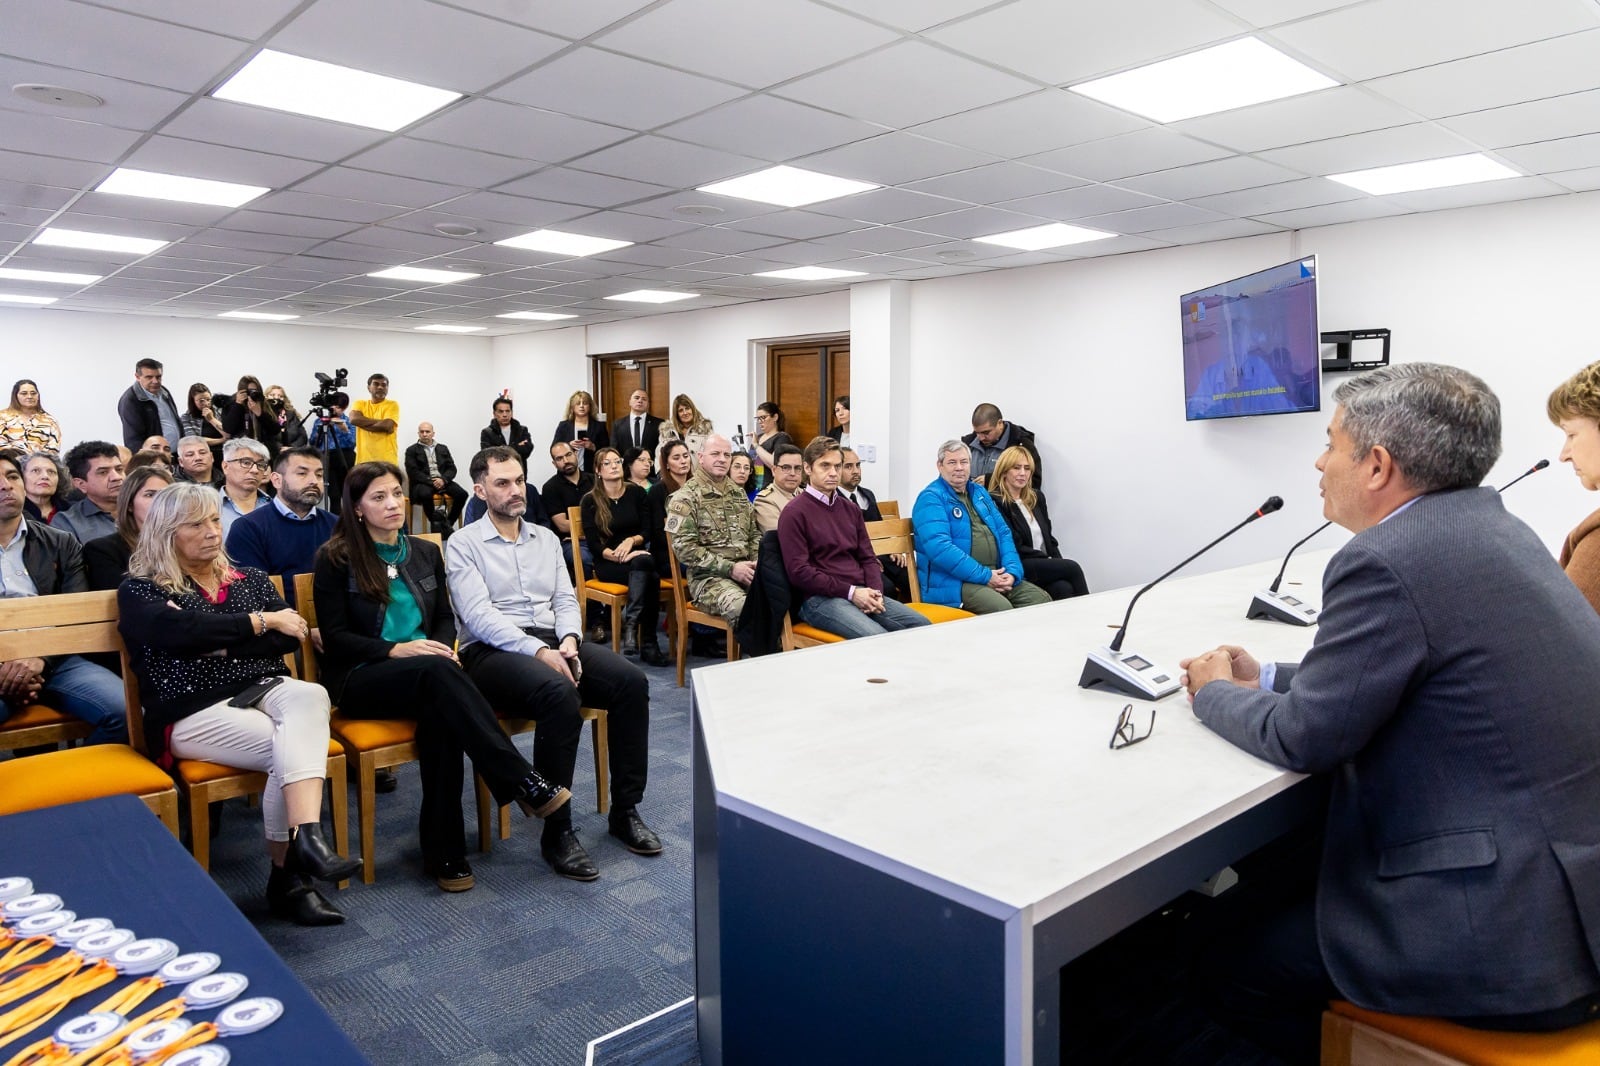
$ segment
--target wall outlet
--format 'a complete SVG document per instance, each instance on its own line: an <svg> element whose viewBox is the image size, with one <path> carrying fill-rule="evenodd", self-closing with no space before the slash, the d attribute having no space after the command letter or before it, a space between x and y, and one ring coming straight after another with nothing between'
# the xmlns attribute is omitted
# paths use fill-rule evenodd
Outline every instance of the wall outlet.
<svg viewBox="0 0 1600 1066"><path fill-rule="evenodd" d="M873 444L862 444L857 446L859 457L865 462L876 463L876 446Z"/></svg>

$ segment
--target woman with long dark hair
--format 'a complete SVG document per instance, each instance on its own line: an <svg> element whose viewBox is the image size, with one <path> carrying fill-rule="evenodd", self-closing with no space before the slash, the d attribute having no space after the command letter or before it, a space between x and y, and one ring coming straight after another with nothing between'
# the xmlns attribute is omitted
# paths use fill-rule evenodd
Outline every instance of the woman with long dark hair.
<svg viewBox="0 0 1600 1066"><path fill-rule="evenodd" d="M666 536L664 526L669 497L686 483L692 472L692 456L688 445L683 439L673 438L663 440L658 449L659 478L648 494L651 507L652 523L650 544L660 546L653 554L658 576L664 578L670 576L670 566L666 550Z"/></svg>
<svg viewBox="0 0 1600 1066"><path fill-rule="evenodd" d="M436 545L404 533L409 504L400 468L384 461L359 463L346 476L340 519L316 558L314 598L323 645L322 682L343 715L355 718L407 718L418 722L416 738L423 790L419 824L425 871L446 892L472 889L475 880L466 859L462 822L463 754L470 758L499 804L517 803L527 816L547 816L571 799L568 789L551 784L525 760L498 725L494 711L463 671L453 649L457 631L449 600L442 552Z"/></svg>
<svg viewBox="0 0 1600 1066"><path fill-rule="evenodd" d="M615 448L601 448L596 454L596 478L593 489L582 499L581 514L584 533L594 562L594 574L599 580L628 586L628 597L623 614L623 654L638 654L642 662L652 665L666 664L655 639L659 612L659 580L649 538L655 524L647 492L625 479L623 459Z"/></svg>
<svg viewBox="0 0 1600 1066"><path fill-rule="evenodd" d="M779 445L795 443L786 431L786 417L778 405L769 401L758 405L755 414L755 427L748 452L754 467L754 490L758 492L773 480L772 469L776 464L775 455Z"/></svg>
<svg viewBox="0 0 1600 1066"><path fill-rule="evenodd" d="M629 482L648 492L654 483L654 465L653 458L647 449L634 447L627 450L623 455L624 469Z"/></svg>

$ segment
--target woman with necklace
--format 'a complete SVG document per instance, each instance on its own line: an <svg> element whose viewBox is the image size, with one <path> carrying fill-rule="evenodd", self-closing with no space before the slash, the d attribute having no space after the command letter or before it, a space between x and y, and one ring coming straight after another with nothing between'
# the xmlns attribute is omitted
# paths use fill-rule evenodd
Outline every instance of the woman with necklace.
<svg viewBox="0 0 1600 1066"><path fill-rule="evenodd" d="M224 554L217 492L203 485L179 482L160 491L150 503L129 567L129 576L118 588L119 627L141 685L146 739L153 760L170 770L173 757L214 762L268 774L261 805L271 865L266 897L273 913L306 926L337 924L345 917L312 887L309 878L330 882L345 880L361 868L361 857L341 858L321 836L320 813L329 743L327 694L319 686L290 678L282 655L298 648L308 631L305 621L285 603L262 570L234 568Z"/></svg>
<svg viewBox="0 0 1600 1066"><path fill-rule="evenodd" d="M419 826L425 871L445 892L467 891L475 881L466 859L462 823L463 753L469 757L500 805L516 802L527 815L545 817L570 800L569 790L551 784L526 761L499 726L493 710L461 668L454 651L457 628L449 601L442 551L431 542L410 537L402 531L410 507L399 468L383 461L357 464L347 475L338 524L316 558L314 597L323 644L322 681L344 716L355 718L408 718L419 723L416 738L423 790Z"/></svg>
<svg viewBox="0 0 1600 1066"><path fill-rule="evenodd" d="M59 457L53 453L37 452L27 457L23 469L26 497L24 508L26 518L48 524L57 511L70 505L71 485L67 470Z"/></svg>
<svg viewBox="0 0 1600 1066"><path fill-rule="evenodd" d="M646 665L666 665L656 641L660 586L649 538L655 523L648 494L640 487L625 480L622 455L614 448L603 448L596 454L597 476L593 490L582 499L581 514L583 529L594 563L595 575L599 580L628 586L628 598L623 614L623 654L637 654Z"/></svg>
<svg viewBox="0 0 1600 1066"><path fill-rule="evenodd" d="M61 432L57 420L43 409L37 384L30 379L21 379L14 383L8 407L0 411L0 448L19 450L24 453L46 452L59 455L61 449Z"/></svg>

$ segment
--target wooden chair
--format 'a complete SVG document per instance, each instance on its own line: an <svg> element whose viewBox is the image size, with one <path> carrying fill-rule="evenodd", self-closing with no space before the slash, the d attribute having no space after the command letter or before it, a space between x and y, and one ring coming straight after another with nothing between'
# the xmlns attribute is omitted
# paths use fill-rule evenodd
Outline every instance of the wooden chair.
<svg viewBox="0 0 1600 1066"><path fill-rule="evenodd" d="M736 661L739 655L738 644L731 624L723 618L700 609L687 597L686 584L681 574L677 559L669 541L667 545L674 607L672 616L676 634L675 649L678 687L683 687L685 682L685 667L688 644L688 625L696 622L723 630L726 634L727 650L727 661Z"/></svg>
<svg viewBox="0 0 1600 1066"><path fill-rule="evenodd" d="M905 605L928 618L931 623L939 623L974 617L972 612L937 604L926 603L922 601L915 556L913 528L910 519L886 518L882 521L866 523L875 555L904 555L906 559L911 601Z"/></svg>
<svg viewBox="0 0 1600 1066"><path fill-rule="evenodd" d="M802 621L793 621L785 614L781 648L787 651L842 642L848 638L825 631Z"/></svg>
<svg viewBox="0 0 1600 1066"><path fill-rule="evenodd" d="M602 581L596 578L587 578L581 554L581 546L584 539L581 518L581 507L569 507L567 511L575 577L575 589L582 619L587 622L587 610L590 602L600 603L610 609L612 651L620 652L621 644L622 614L627 602L628 587L623 584Z"/></svg>
<svg viewBox="0 0 1600 1066"><path fill-rule="evenodd" d="M1470 1029L1441 1019L1391 1015L1366 1010L1338 1000L1322 1018L1321 1066L1591 1066L1600 1061L1600 1020L1569 1029L1550 1033L1511 1033Z"/></svg>
<svg viewBox="0 0 1600 1066"><path fill-rule="evenodd" d="M579 707L580 718L591 723L591 735L597 794L597 811L602 814L609 813L609 736L607 711L601 708ZM493 835L496 828L500 840L510 839L511 825L509 806L498 806L481 776L475 775L475 788L478 813L479 850L486 853L492 849ZM501 727L510 737L534 731L536 723L531 720L507 717L496 713ZM497 816L498 827L491 826L491 816Z"/></svg>
<svg viewBox="0 0 1600 1066"><path fill-rule="evenodd" d="M12 759L0 764L0 815L121 794L136 795L177 835L178 831L178 796L168 775L128 744L100 744ZM0 661L36 656L124 652L117 625L116 592L108 591L0 600ZM11 733L34 738L17 744L52 742L52 738L87 734L90 729L56 731L56 726L34 718L31 724L16 727ZM130 735L142 739L142 724L137 702L125 699L124 711Z"/></svg>
<svg viewBox="0 0 1600 1066"><path fill-rule="evenodd" d="M210 804L233 798L256 796L266 788L267 774L202 760L181 759L174 756L173 774L181 791L187 796L189 804L190 845L193 856L203 869L209 870L210 836ZM325 779L331 784L330 816L333 824L335 850L342 856L348 856L348 822L345 753L338 740L330 736ZM140 706L137 678L124 648L122 652L123 676L130 706ZM130 730L130 738L141 754L147 754L142 728ZM283 656L292 676L297 671L293 652ZM271 579L281 596L283 586L279 576L273 575ZM349 881L341 881L337 887L346 887Z"/></svg>
<svg viewBox="0 0 1600 1066"><path fill-rule="evenodd" d="M879 500L878 505L879 513L883 519L894 519L900 517L900 506L897 500Z"/></svg>

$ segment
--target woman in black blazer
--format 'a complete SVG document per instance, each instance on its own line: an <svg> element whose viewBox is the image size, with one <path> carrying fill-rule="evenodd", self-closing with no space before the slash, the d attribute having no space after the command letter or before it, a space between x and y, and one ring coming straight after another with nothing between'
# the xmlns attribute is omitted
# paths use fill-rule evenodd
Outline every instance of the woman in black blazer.
<svg viewBox="0 0 1600 1066"><path fill-rule="evenodd" d="M1013 446L1002 453L988 481L994 499L1007 522L1023 566L1024 579L1048 591L1053 601L1087 594L1088 590L1082 569L1075 561L1063 558L1053 534L1044 495L1032 488L1033 458L1027 450L1019 446Z"/></svg>
<svg viewBox="0 0 1600 1066"><path fill-rule="evenodd" d="M315 568L314 597L323 646L321 679L341 714L354 718L412 718L419 724L416 737L423 792L419 822L425 870L444 891L466 891L475 883L466 858L462 824L463 752L469 757L499 804L515 802L530 816L546 816L571 799L568 789L551 784L523 758L497 723L494 711L462 670L453 648L457 630L449 601L442 552L433 543L403 533L409 506L399 468L386 462L366 462L353 467L345 482L341 516L328 542L319 551Z"/></svg>
<svg viewBox="0 0 1600 1066"><path fill-rule="evenodd" d="M579 471L593 474L594 469L593 457L597 450L610 445L606 424L596 416L594 400L591 394L580 389L570 397L562 419L557 425L552 437L551 446L563 442L572 444L577 458Z"/></svg>

